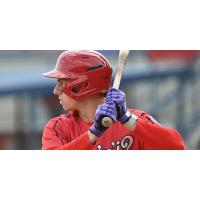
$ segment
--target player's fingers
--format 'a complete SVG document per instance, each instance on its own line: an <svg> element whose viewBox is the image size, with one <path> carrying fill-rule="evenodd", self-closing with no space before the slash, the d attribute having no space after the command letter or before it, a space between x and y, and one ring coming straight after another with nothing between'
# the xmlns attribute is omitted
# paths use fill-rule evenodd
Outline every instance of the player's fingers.
<svg viewBox="0 0 200 200"><path fill-rule="evenodd" d="M109 102L110 101L114 101L115 103L119 103L124 102L125 95L124 97L124 95L120 95L116 94L118 95L112 95L108 96L106 101Z"/></svg>

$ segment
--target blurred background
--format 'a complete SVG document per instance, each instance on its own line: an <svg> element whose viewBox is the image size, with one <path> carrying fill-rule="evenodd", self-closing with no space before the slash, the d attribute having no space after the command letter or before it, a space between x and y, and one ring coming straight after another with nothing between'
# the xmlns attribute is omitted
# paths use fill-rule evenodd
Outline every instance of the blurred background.
<svg viewBox="0 0 200 200"><path fill-rule="evenodd" d="M179 50L170 50L154 51L148 50L140 51L135 50L130 52L123 75L120 89L126 91L128 107L141 109L149 113L159 122L167 126L177 129L183 137L186 144L187 149L200 149L200 55L200 51ZM53 94L53 90L56 80L46 78L42 76L42 73L53 69L60 53L65 50L47 50L28 50L2 51L1 49L0 54L0 149L41 149L41 140L44 126L50 118L60 115L64 112L56 97ZM113 68L113 77L116 70L119 50L100 50L100 52L108 58Z"/></svg>

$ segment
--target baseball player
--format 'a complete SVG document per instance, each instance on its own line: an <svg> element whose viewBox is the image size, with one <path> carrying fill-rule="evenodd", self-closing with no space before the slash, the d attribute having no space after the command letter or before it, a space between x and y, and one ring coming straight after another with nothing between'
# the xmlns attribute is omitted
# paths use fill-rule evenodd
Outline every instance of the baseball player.
<svg viewBox="0 0 200 200"><path fill-rule="evenodd" d="M67 113L51 119L46 125L44 129L42 141L42 149L75 150L107 150L105 149L115 150L182 150L185 148L183 140L180 134L176 130L164 126L160 124L147 113L137 109L128 109L126 105L126 97L124 92L110 87L112 75L112 70L111 66L106 58L98 52L94 51L64 51L59 57L55 69L42 75L58 80L53 92L58 98L63 108ZM112 126L108 128L102 125L102 118L106 116L113 120Z"/></svg>

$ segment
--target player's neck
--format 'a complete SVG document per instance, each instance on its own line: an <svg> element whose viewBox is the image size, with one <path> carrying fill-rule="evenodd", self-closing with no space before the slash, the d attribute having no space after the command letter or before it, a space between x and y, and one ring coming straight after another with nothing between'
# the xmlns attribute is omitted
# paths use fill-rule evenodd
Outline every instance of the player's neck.
<svg viewBox="0 0 200 200"><path fill-rule="evenodd" d="M80 104L79 113L80 118L85 122L94 122L95 114L96 110L98 106L99 105L104 102L104 98L96 96L97 97L93 97L88 99L84 101Z"/></svg>

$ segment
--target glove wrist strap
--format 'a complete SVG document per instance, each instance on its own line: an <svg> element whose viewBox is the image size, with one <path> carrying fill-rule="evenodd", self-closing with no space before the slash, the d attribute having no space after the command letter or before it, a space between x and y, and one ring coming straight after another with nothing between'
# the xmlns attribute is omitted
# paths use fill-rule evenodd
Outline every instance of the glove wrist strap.
<svg viewBox="0 0 200 200"><path fill-rule="evenodd" d="M127 111L124 115L119 118L118 120L123 124L129 121L132 115L130 112L131 111Z"/></svg>
<svg viewBox="0 0 200 200"><path fill-rule="evenodd" d="M130 118L124 125L129 131L133 131L135 129L136 125L136 124L138 117L133 114L132 113Z"/></svg>
<svg viewBox="0 0 200 200"><path fill-rule="evenodd" d="M106 131L100 130L99 129L94 126L96 125L93 125L92 127L91 125L90 132L98 137L99 137Z"/></svg>

